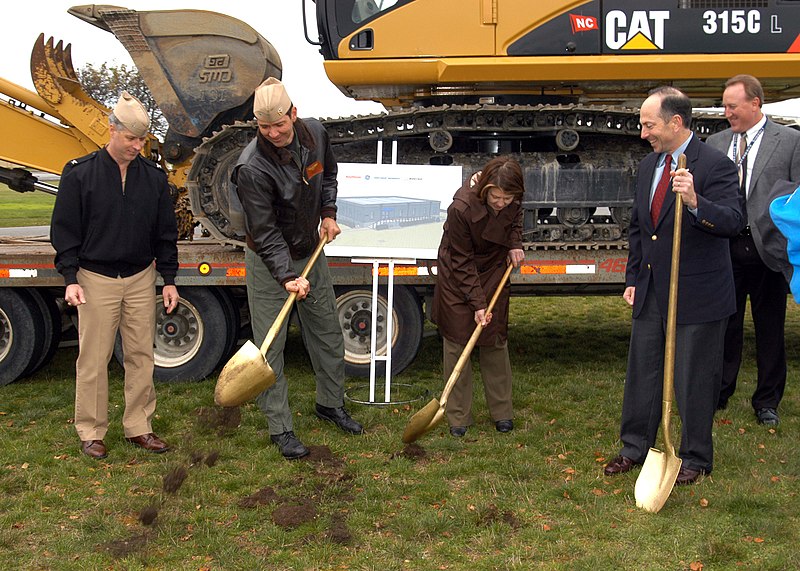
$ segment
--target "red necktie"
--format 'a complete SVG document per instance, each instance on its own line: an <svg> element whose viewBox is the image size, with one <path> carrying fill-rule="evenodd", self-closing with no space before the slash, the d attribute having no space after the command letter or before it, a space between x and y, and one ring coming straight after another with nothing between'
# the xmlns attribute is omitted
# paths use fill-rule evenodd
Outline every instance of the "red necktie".
<svg viewBox="0 0 800 571"><path fill-rule="evenodd" d="M670 183L670 170L672 158L670 153L665 156L665 163L663 172L655 191L651 205L651 219L654 227L655 227L665 198L667 189Z"/></svg>

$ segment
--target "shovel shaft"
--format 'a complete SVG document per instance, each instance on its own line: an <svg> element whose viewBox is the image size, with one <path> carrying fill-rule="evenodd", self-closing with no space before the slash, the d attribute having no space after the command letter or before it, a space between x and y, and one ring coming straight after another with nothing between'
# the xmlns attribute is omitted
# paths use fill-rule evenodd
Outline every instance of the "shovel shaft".
<svg viewBox="0 0 800 571"><path fill-rule="evenodd" d="M673 239L668 300L668 313L667 317L663 380L662 413L661 425L667 453L674 457L675 455L670 433L670 420L672 404L674 397L674 379L675 359L677 316L678 288L680 260L682 222L683 212L683 202L680 193L675 194L675 208L673 232ZM677 169L686 168L686 156L682 153L678 159Z"/></svg>
<svg viewBox="0 0 800 571"><path fill-rule="evenodd" d="M260 350L265 359L268 350L281 328L285 320L288 316L297 297L297 293L292 291L287 298L279 313L266 335L264 340L261 345ZM328 240L327 234L320 239L319 243L309 259L300 276L306 278L320 255Z"/></svg>
<svg viewBox="0 0 800 571"><path fill-rule="evenodd" d="M440 401L440 408L443 410L446 405L448 397L461 373L464 366L468 360L474 347L484 328L482 324L477 324L467 344L461 354L444 388ZM513 266L509 264L498 286L491 299L486 311L486 315L490 313L494 307L501 292L510 276Z"/></svg>

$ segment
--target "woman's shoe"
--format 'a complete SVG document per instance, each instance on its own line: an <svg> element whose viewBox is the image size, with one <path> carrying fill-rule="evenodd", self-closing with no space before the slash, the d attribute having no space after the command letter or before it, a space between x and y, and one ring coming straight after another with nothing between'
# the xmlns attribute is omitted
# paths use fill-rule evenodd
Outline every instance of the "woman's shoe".
<svg viewBox="0 0 800 571"><path fill-rule="evenodd" d="M500 420L495 423L496 429L498 432L505 433L509 432L513 430L513 420Z"/></svg>

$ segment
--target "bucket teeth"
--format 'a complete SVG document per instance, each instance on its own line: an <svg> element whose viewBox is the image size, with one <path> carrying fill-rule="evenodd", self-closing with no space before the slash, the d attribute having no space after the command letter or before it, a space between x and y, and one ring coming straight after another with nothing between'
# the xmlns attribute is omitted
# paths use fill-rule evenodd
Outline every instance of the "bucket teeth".
<svg viewBox="0 0 800 571"><path fill-rule="evenodd" d="M86 93L81 86L72 62L71 44L64 45L63 41L56 42L51 36L45 43L44 35L40 34L34 45L31 56L31 74L35 88L39 95L54 107L63 121L76 127L100 146L107 141L107 117L109 110Z"/></svg>

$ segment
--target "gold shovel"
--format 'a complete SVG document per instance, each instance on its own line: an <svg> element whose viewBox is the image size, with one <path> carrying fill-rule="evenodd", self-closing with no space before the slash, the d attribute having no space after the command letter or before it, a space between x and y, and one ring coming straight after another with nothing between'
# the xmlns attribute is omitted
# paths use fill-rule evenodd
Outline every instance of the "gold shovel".
<svg viewBox="0 0 800 571"><path fill-rule="evenodd" d="M669 287L669 297L664 361L661 427L666 453L651 447L635 484L634 495L637 506L649 512L656 513L663 507L673 488L683 460L676 456L670 433L670 421L674 391L674 376L676 333L678 281L683 204L681 195L676 193L670 280ZM677 169L686 168L686 156L682 153L678 159Z"/></svg>
<svg viewBox="0 0 800 571"><path fill-rule="evenodd" d="M460 375L464 365L468 362L471 352L484 328L482 324L477 324L473 333L461 354L444 388L441 398L438 400L434 398L426 405L411 417L404 431L402 438L404 443L412 443L439 424L444 416L448 397ZM514 266L509 264L486 310L486 315L491 312Z"/></svg>
<svg viewBox="0 0 800 571"><path fill-rule="evenodd" d="M267 352L289 314L297 296L297 292L291 292L287 298L275 321L266 335L260 349L251 341L247 340L237 352L232 356L219 375L215 390L215 404L224 407L233 407L238 406L255 397L275 383L276 376L266 359ZM327 242L327 235L321 238L319 243L302 272L301 277L306 278Z"/></svg>

